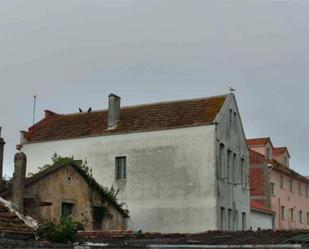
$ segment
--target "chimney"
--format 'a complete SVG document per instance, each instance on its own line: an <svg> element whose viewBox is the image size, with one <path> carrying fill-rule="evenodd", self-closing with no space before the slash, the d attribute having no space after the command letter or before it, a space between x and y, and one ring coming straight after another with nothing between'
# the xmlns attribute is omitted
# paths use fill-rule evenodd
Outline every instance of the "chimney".
<svg viewBox="0 0 309 249"><path fill-rule="evenodd" d="M0 182L2 185L3 169L3 158L4 148L5 142L3 138L1 136L1 126L0 128Z"/></svg>
<svg viewBox="0 0 309 249"><path fill-rule="evenodd" d="M14 209L15 207L19 212L24 213L24 204L25 188L26 168L26 161L27 163L26 155L22 152L20 152L15 154L14 161L14 167L13 182L12 201L14 205Z"/></svg>
<svg viewBox="0 0 309 249"><path fill-rule="evenodd" d="M114 94L110 94L109 96L108 111L108 129L112 129L116 128L118 121L119 123L120 115L120 102L121 98L118 96Z"/></svg>

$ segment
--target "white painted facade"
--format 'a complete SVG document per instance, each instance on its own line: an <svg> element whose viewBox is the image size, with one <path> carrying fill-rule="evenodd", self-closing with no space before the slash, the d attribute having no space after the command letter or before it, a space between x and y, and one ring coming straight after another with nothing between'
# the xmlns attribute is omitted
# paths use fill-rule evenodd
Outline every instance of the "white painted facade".
<svg viewBox="0 0 309 249"><path fill-rule="evenodd" d="M255 209L251 209L251 226L252 230L257 231L255 230L260 230L273 229L273 225L274 221L273 222L274 216L274 215L270 213L256 210Z"/></svg>
<svg viewBox="0 0 309 249"><path fill-rule="evenodd" d="M85 159L92 168L94 178L103 185L108 187L112 185L120 190L118 201L126 203L130 212L130 229L154 232L199 232L207 230L235 229L249 228L250 220L248 181L248 154L244 135L235 100L233 95L230 94L216 120L217 124L194 127L165 130L90 137L83 138L23 144L22 151L27 155L28 163L28 172L36 172L40 166L50 163L53 153L64 156L74 155L74 159ZM225 157L220 165L220 143L222 143L237 155L235 174L240 174L240 158L244 158L243 169L243 184L234 181L230 182L222 177L220 168L226 168L227 164ZM115 180L115 160L116 156L127 156L127 180ZM237 113L235 122L236 128L231 129L229 119L230 109ZM229 210L232 210L231 222L228 226ZM223 208L226 212L222 212Z"/></svg>

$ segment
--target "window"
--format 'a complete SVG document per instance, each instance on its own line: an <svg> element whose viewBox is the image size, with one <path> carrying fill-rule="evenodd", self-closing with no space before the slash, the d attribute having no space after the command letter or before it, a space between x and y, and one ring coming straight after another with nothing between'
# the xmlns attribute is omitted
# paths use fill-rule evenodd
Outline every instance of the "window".
<svg viewBox="0 0 309 249"><path fill-rule="evenodd" d="M301 209L299 212L299 222L302 223L303 223L303 216L302 218L303 215Z"/></svg>
<svg viewBox="0 0 309 249"><path fill-rule="evenodd" d="M233 112L231 108L229 111L229 124L230 128L232 128L233 120L232 122L233 116Z"/></svg>
<svg viewBox="0 0 309 249"><path fill-rule="evenodd" d="M228 209L228 231L231 231L232 227L232 209Z"/></svg>
<svg viewBox="0 0 309 249"><path fill-rule="evenodd" d="M241 158L241 172L240 172L241 174L240 178L241 176L241 182L244 187L245 180L244 179L245 171L244 173L245 169L245 159L243 158Z"/></svg>
<svg viewBox="0 0 309 249"><path fill-rule="evenodd" d="M116 173L115 171L116 179L117 180L124 179L122 180L126 179L126 157L124 156L120 156L122 157L116 157L115 159Z"/></svg>
<svg viewBox="0 0 309 249"><path fill-rule="evenodd" d="M281 175L280 178L280 188L283 189L284 189L284 176Z"/></svg>
<svg viewBox="0 0 309 249"><path fill-rule="evenodd" d="M301 196L302 195L301 190L301 183L299 181L298 188L298 194Z"/></svg>
<svg viewBox="0 0 309 249"><path fill-rule="evenodd" d="M231 156L232 154L230 150L228 150L227 153L227 177L230 182L232 180L231 173L232 168L231 165Z"/></svg>
<svg viewBox="0 0 309 249"><path fill-rule="evenodd" d="M231 174L233 177L233 182L236 183L237 181L237 156L234 152L233 155L233 165L231 170L232 170Z"/></svg>
<svg viewBox="0 0 309 249"><path fill-rule="evenodd" d="M67 217L73 215L74 205L73 203L63 202L62 201L61 212L62 217Z"/></svg>
<svg viewBox="0 0 309 249"><path fill-rule="evenodd" d="M293 180L291 178L289 181L290 188L290 192L293 192Z"/></svg>
<svg viewBox="0 0 309 249"><path fill-rule="evenodd" d="M245 231L246 229L246 213L244 212L242 212L242 230Z"/></svg>
<svg viewBox="0 0 309 249"><path fill-rule="evenodd" d="M236 132L237 130L237 114L238 113L234 112L234 128Z"/></svg>
<svg viewBox="0 0 309 249"><path fill-rule="evenodd" d="M220 170L219 168L220 172L220 178L224 178L225 177L224 172L224 146L221 142L220 144L219 153L219 164Z"/></svg>
<svg viewBox="0 0 309 249"><path fill-rule="evenodd" d="M222 232L225 228L224 226L225 216L225 208L223 207L221 207L220 214L220 228Z"/></svg>
<svg viewBox="0 0 309 249"><path fill-rule="evenodd" d="M305 189L306 193L306 198L308 198L309 196L309 192L308 185L306 185L306 191Z"/></svg>
<svg viewBox="0 0 309 249"><path fill-rule="evenodd" d="M290 220L293 221L294 221L294 209L292 208L290 208Z"/></svg>
<svg viewBox="0 0 309 249"><path fill-rule="evenodd" d="M236 209L234 212L234 224L233 231L237 231L239 228L238 212Z"/></svg>
<svg viewBox="0 0 309 249"><path fill-rule="evenodd" d="M274 196L275 196L275 184L273 183L271 183L271 195Z"/></svg>
<svg viewBox="0 0 309 249"><path fill-rule="evenodd" d="M285 220L285 207L283 206L281 206L281 220Z"/></svg>
<svg viewBox="0 0 309 249"><path fill-rule="evenodd" d="M309 225L309 215L308 211L306 215L307 217L307 225Z"/></svg>

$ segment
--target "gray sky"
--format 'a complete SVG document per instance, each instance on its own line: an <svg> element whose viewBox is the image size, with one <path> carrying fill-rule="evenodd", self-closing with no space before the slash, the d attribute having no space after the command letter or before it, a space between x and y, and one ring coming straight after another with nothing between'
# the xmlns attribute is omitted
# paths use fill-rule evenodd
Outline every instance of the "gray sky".
<svg viewBox="0 0 309 249"><path fill-rule="evenodd" d="M7 143L5 150L5 174L11 175L15 146L19 141L19 131L30 126L32 122L32 94L38 94L37 119L42 118L44 109L50 109L62 113L75 112L79 107L86 109L90 106L94 109L104 109L107 105L107 95L112 92L121 96L123 105L128 105L149 102L208 96L227 92L228 86L232 86L237 89L236 95L247 137L270 136L275 146L288 146L292 157L291 167L309 176L309 160L308 156L309 138L308 94L309 86L309 1L271 2L248 1L244 2L176 1L51 1L0 1L0 125L4 128L2 133Z"/></svg>

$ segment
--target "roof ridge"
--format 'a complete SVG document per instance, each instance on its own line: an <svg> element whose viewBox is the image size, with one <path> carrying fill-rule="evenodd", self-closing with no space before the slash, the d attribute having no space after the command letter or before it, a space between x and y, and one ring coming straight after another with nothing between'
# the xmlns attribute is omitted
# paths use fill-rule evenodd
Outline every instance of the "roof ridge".
<svg viewBox="0 0 309 249"><path fill-rule="evenodd" d="M225 97L229 95L230 94L220 94L222 95L217 95L205 97L195 98L186 99L170 100L164 101L152 102L141 104L137 104L125 106L122 106L119 108L123 109L127 109L140 107L157 105L166 104L180 103L194 101L208 100L209 99L221 97ZM66 113L62 114L58 113L54 116L61 116L80 115L86 115L90 113L84 112L75 112L73 113ZM92 113L96 113L108 111L108 108L104 108L106 109L102 109L91 111L90 114Z"/></svg>

